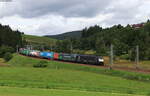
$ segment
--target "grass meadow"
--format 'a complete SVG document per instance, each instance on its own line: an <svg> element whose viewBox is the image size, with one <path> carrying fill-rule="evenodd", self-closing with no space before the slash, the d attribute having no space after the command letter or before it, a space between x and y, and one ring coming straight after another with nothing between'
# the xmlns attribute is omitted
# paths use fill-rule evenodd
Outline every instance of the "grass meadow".
<svg viewBox="0 0 150 96"><path fill-rule="evenodd" d="M53 96L107 96L150 96L150 75L148 74L144 74L140 73L130 72L115 70L110 70L97 67L83 66L82 66L78 64L66 64L63 62L52 61L48 61L48 67L46 68L33 68L33 65L36 64L42 60L19 55L18 54L14 54L14 56L12 60L6 63L10 65L6 67L0 67L0 96L49 96L50 93Z"/></svg>

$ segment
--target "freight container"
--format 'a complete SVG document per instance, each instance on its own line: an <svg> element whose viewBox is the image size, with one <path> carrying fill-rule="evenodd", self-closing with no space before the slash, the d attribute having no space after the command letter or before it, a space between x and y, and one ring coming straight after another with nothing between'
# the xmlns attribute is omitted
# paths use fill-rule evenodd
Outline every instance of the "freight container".
<svg viewBox="0 0 150 96"><path fill-rule="evenodd" d="M28 56L30 52L30 50L26 49L25 49L23 53L23 54Z"/></svg>
<svg viewBox="0 0 150 96"><path fill-rule="evenodd" d="M20 54L23 54L24 50L24 48L20 48L19 51Z"/></svg>
<svg viewBox="0 0 150 96"><path fill-rule="evenodd" d="M57 60L59 59L59 54L58 53L54 53L54 58L52 59Z"/></svg>
<svg viewBox="0 0 150 96"><path fill-rule="evenodd" d="M25 50L22 50L21 52L24 56L25 54Z"/></svg>
<svg viewBox="0 0 150 96"><path fill-rule="evenodd" d="M39 57L40 55L40 51L37 51L34 55L36 56L34 57Z"/></svg>
<svg viewBox="0 0 150 96"><path fill-rule="evenodd" d="M30 56L39 57L39 55L40 51L39 51L34 50L30 51Z"/></svg>
<svg viewBox="0 0 150 96"><path fill-rule="evenodd" d="M62 53L59 53L58 60L63 60L63 58Z"/></svg>
<svg viewBox="0 0 150 96"><path fill-rule="evenodd" d="M22 49L21 54L25 55L25 51L24 53L25 50L23 50Z"/></svg>
<svg viewBox="0 0 150 96"><path fill-rule="evenodd" d="M75 62L77 57L77 54L69 54L63 53L62 56L62 60L67 61Z"/></svg>
<svg viewBox="0 0 150 96"><path fill-rule="evenodd" d="M25 50L19 50L19 53L22 54L23 54L23 51Z"/></svg>
<svg viewBox="0 0 150 96"><path fill-rule="evenodd" d="M62 60L67 61L71 61L71 54L63 53L62 56Z"/></svg>
<svg viewBox="0 0 150 96"><path fill-rule="evenodd" d="M33 53L32 55L33 51L34 50L30 50L28 55L31 56L33 56Z"/></svg>
<svg viewBox="0 0 150 96"><path fill-rule="evenodd" d="M54 53L52 52L40 52L40 57L49 59L53 59L53 57Z"/></svg>
<svg viewBox="0 0 150 96"><path fill-rule="evenodd" d="M62 53L62 58L64 61L68 61L75 62L76 60L77 54L68 54L64 53L63 55Z"/></svg>
<svg viewBox="0 0 150 96"><path fill-rule="evenodd" d="M77 60L77 58L78 54L71 54L71 60L72 62L76 62Z"/></svg>

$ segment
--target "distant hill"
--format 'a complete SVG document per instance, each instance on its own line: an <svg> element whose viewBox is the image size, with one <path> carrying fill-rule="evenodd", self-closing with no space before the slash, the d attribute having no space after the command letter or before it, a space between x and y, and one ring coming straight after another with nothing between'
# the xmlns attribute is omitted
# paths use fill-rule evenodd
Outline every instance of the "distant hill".
<svg viewBox="0 0 150 96"><path fill-rule="evenodd" d="M27 42L31 43L32 44L45 45L56 44L54 43L58 40L50 38L46 37L39 36L27 35L23 35L23 36Z"/></svg>
<svg viewBox="0 0 150 96"><path fill-rule="evenodd" d="M56 39L63 40L67 38L67 39L70 38L80 38L81 36L81 31L73 31L71 32L67 32L62 34L54 35L47 35L44 37L48 37Z"/></svg>

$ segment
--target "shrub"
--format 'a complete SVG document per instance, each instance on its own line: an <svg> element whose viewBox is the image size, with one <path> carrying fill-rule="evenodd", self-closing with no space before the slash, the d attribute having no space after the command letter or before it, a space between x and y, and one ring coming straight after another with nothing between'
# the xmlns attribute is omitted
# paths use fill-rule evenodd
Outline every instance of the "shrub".
<svg viewBox="0 0 150 96"><path fill-rule="evenodd" d="M33 66L33 67L38 68L44 68L48 66L48 62L46 61L40 61L40 62L34 65Z"/></svg>
<svg viewBox="0 0 150 96"><path fill-rule="evenodd" d="M127 93L129 94L133 94L135 93L131 90L128 90Z"/></svg>
<svg viewBox="0 0 150 96"><path fill-rule="evenodd" d="M12 47L6 46L1 46L0 49L0 57L4 57L4 56L7 52L12 53L14 52L14 49Z"/></svg>
<svg viewBox="0 0 150 96"><path fill-rule="evenodd" d="M6 53L5 53L3 58L4 58L5 61L8 61L12 59L13 55L9 52L8 52Z"/></svg>

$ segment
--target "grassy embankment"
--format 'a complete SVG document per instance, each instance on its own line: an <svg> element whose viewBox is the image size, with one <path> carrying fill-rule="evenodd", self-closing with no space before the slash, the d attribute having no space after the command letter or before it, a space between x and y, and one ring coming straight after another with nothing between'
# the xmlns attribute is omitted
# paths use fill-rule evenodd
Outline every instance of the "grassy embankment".
<svg viewBox="0 0 150 96"><path fill-rule="evenodd" d="M122 96L122 94L145 95L150 95L149 88L150 90L150 75L142 74L138 73L121 71L113 70L108 70L95 67L83 66L81 66L77 64L66 64L61 62L51 61L48 62L48 67L46 68L33 68L32 66L37 63L41 61L37 59L16 55L14 57L8 64L10 64L10 67L6 67L0 68L0 86L19 87L24 88L28 88L26 89L21 89L24 90L30 90L30 88L40 88L36 90L52 89L56 89L55 90L51 92L58 94L55 92L60 90L60 91L66 95L63 96L66 96L68 92L72 92L70 90L75 90L72 94L76 95L78 94L82 94L79 96L84 96L84 91L83 93L84 90L86 95L89 91L89 95L91 91L91 95L88 96L97 95L102 94L105 96L115 96ZM13 91L9 87L9 91ZM20 88L20 90L18 93L18 95L21 90ZM62 91L64 90L68 90L68 91ZM25 93L23 94L29 94L27 93L29 92ZM96 93L98 92L103 92L101 93ZM114 93L118 93L116 94L114 95ZM4 93L5 95L5 92L1 92ZM42 93L44 94L48 93L46 92L47 93Z"/></svg>

